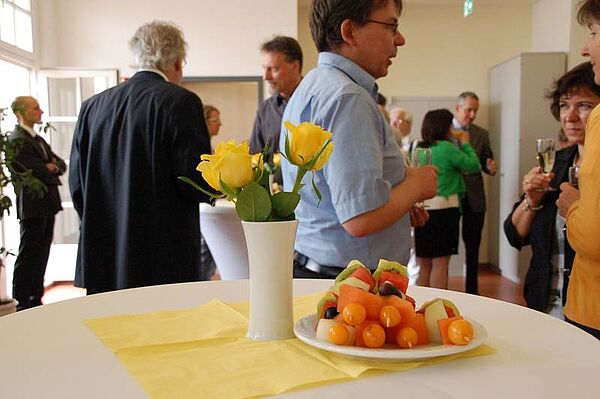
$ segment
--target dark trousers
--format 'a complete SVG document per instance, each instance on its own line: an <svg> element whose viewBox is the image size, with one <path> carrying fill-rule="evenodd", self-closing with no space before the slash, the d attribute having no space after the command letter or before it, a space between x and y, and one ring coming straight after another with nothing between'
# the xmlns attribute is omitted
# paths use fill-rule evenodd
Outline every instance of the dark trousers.
<svg viewBox="0 0 600 399"><path fill-rule="evenodd" d="M476 212L471 209L467 200L462 200L462 235L465 246L466 258L466 283L465 292L472 294L478 294L478 278L479 256L479 251L481 240L481 236L484 223L485 212Z"/></svg>
<svg viewBox="0 0 600 399"><path fill-rule="evenodd" d="M43 304L41 300L44 293L44 288L43 283L52 240L55 217L54 216L22 220L20 222L20 239L19 252L15 262L13 278L13 297L19 302L17 310L22 310Z"/></svg>
<svg viewBox="0 0 600 399"><path fill-rule="evenodd" d="M586 326L569 319L565 316L565 320L569 323L583 330L600 340L600 330L595 329L591 327Z"/></svg>
<svg viewBox="0 0 600 399"><path fill-rule="evenodd" d="M309 258L302 254L296 251L294 254L293 269L293 277L296 278L321 279L335 279L340 272L344 269L340 267L326 266L319 265L320 271L316 272L306 268L306 264Z"/></svg>

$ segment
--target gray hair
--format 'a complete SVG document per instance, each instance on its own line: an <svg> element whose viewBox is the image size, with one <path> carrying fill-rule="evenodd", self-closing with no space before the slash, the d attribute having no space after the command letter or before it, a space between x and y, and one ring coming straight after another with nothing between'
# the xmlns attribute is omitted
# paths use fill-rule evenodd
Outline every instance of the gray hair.
<svg viewBox="0 0 600 399"><path fill-rule="evenodd" d="M412 123L413 119L413 117L411 113L403 108L399 107L396 107L389 111L390 116L397 114L400 118L401 119L406 121L410 123Z"/></svg>
<svg viewBox="0 0 600 399"><path fill-rule="evenodd" d="M136 58L136 63L139 68L159 69L163 72L172 69L178 59L185 61L186 56L187 44L180 29L172 23L161 21L154 21L143 25L139 28L129 42L130 49L134 54Z"/></svg>
<svg viewBox="0 0 600 399"><path fill-rule="evenodd" d="M479 99L477 95L474 92L470 91L466 91L462 93L457 97L457 103L458 105L462 105L463 104L465 99L470 98L472 98L478 101L479 101Z"/></svg>

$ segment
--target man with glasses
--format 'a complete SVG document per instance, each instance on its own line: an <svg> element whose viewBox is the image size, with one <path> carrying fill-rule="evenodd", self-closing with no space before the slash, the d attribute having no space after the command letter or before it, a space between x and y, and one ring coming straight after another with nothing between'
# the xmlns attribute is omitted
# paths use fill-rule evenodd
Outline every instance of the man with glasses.
<svg viewBox="0 0 600 399"><path fill-rule="evenodd" d="M300 82L302 77L303 54L300 46L296 39L284 36L277 36L261 45L261 49L263 73L263 78L269 86L269 90L272 96L262 102L257 112L250 140L250 147L252 154L261 152L268 141L270 148L267 161L271 162L273 153L279 151L279 138L283 112L289 99ZM275 181L280 184L282 183L280 170L275 177Z"/></svg>
<svg viewBox="0 0 600 399"><path fill-rule="evenodd" d="M201 155L211 153L210 142L201 102L198 96L180 86L187 45L179 28L169 23L155 21L140 27L128 43L139 67L138 72L124 83L96 95L82 104L73 140L69 181L74 205L81 222L75 280L75 285L87 289L88 294L149 285L194 281L201 280L200 253L199 202L209 200L205 195L179 180L178 176L186 176L208 189L207 184L195 170Z"/></svg>
<svg viewBox="0 0 600 399"><path fill-rule="evenodd" d="M378 89L375 80L386 75L399 46L404 45L405 40L398 30L398 17L402 8L401 0L376 1L372 0L316 0L311 4L310 23L313 39L319 51L318 67L306 75L290 99L282 120L295 124L310 121L333 133L334 150L325 168L315 173L314 181L323 195L321 202L311 192L310 174L305 178L301 201L295 213L299 221L294 268L294 277L334 278L350 260L356 259L374 270L381 258L406 263L409 259L411 222L423 224L427 216L426 210L413 208L416 202L433 197L437 188L437 175L434 167L405 168L402 154L376 103ZM282 164L285 186L292 186L296 173L294 167L284 160ZM280 145L284 142L286 131L282 130Z"/></svg>

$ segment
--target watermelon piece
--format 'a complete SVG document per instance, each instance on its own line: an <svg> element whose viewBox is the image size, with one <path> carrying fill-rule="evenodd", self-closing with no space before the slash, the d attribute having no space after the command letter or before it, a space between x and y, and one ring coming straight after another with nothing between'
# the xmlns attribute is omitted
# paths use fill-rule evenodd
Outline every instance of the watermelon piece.
<svg viewBox="0 0 600 399"><path fill-rule="evenodd" d="M342 285L340 287L340 291L337 307L339 313L341 314L346 306L351 303L358 303L364 306L367 314L366 318L369 320L379 320L379 314L383 301L381 297L350 285Z"/></svg>
<svg viewBox="0 0 600 399"><path fill-rule="evenodd" d="M438 320L437 322L440 330L440 334L442 338L442 344L447 345L453 345L453 344L449 338L448 333L448 328L449 326L453 321L463 319L463 317L461 316L457 316L455 317L451 317L444 319Z"/></svg>
<svg viewBox="0 0 600 399"><path fill-rule="evenodd" d="M385 272L389 272L397 274L406 278L406 285L404 285L404 282L398 284L401 286L397 286L394 284L399 290L405 294L408 284L408 272L406 266L403 265L397 262L389 261L384 259L380 259L378 266L373 275L376 282L375 291L373 292L377 292L379 285L383 283L381 279L381 275ZM402 290L401 287L405 287Z"/></svg>
<svg viewBox="0 0 600 399"><path fill-rule="evenodd" d="M368 284L370 286L369 287L368 291L372 291L374 289L375 285L375 281L370 271L370 270L365 267L359 267L354 270L350 276L350 277L354 277Z"/></svg>
<svg viewBox="0 0 600 399"><path fill-rule="evenodd" d="M387 281L391 283L403 293L406 294L407 289L408 287L409 281L408 277L402 275L395 272L387 271L383 271L380 276L378 284L380 285Z"/></svg>

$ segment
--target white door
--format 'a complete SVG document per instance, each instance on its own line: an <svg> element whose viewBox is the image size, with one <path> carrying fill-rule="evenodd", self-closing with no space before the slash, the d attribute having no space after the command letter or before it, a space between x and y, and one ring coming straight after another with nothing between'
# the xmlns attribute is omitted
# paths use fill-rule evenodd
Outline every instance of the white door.
<svg viewBox="0 0 600 399"><path fill-rule="evenodd" d="M45 112L44 121L48 122L54 127L45 134L45 138L50 144L54 152L59 156L64 159L68 167L74 129L82 102L94 95L116 85L118 80L118 73L116 69L99 70L49 69L39 71L40 92L39 101L42 108ZM55 281L72 281L74 277L76 253L79 234L79 221L72 202L68 184L68 173L61 177L62 185L59 189L64 210L57 214L54 232L54 238L45 278L46 285Z"/></svg>

